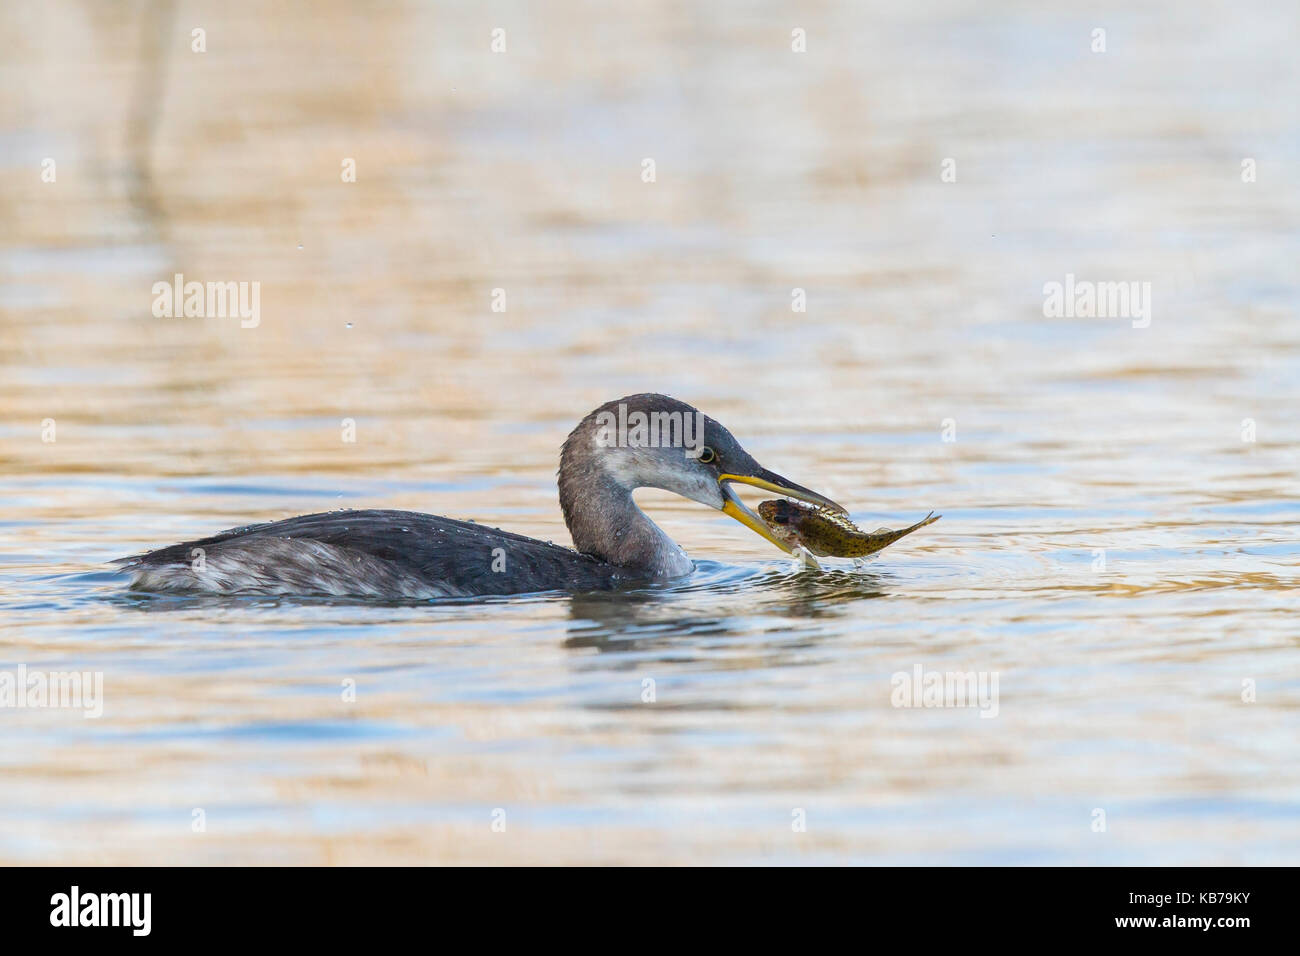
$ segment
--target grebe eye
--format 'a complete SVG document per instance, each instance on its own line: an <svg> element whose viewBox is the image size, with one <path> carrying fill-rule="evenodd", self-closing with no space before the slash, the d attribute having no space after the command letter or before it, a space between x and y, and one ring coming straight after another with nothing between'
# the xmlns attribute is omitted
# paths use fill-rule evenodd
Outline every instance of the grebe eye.
<svg viewBox="0 0 1300 956"><path fill-rule="evenodd" d="M716 455L713 449L704 445L698 457L698 461L706 464L715 460Z"/></svg>

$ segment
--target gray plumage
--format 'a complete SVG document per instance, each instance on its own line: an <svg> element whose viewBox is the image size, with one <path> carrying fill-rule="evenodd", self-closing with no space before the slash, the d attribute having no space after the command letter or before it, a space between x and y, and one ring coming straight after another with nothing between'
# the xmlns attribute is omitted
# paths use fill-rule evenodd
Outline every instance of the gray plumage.
<svg viewBox="0 0 1300 956"><path fill-rule="evenodd" d="M635 577L592 557L534 539L472 523L422 513L391 510L357 510L312 514L230 530L207 538L179 544L116 562L123 570L134 573L133 589L155 592L213 593L413 599L517 593L563 587L585 590L612 588Z"/></svg>

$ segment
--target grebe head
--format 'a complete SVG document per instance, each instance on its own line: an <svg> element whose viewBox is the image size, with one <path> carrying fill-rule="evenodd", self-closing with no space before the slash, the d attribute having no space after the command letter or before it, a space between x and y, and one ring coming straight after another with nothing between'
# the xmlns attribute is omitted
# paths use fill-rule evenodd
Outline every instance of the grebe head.
<svg viewBox="0 0 1300 956"><path fill-rule="evenodd" d="M592 536L587 528L610 523L590 513L595 509L617 511L637 487L651 487L666 490L719 510L745 525L783 550L791 550L737 495L732 484L745 484L844 513L845 509L830 499L762 467L721 424L686 403L661 394L645 393L610 401L590 413L569 436L562 451L559 480L561 502L567 523L580 551Z"/></svg>

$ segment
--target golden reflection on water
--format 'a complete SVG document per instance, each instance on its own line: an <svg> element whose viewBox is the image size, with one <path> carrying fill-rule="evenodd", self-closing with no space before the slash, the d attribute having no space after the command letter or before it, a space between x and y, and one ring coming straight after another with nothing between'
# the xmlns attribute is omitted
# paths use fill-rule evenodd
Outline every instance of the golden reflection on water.
<svg viewBox="0 0 1300 956"><path fill-rule="evenodd" d="M16 2L0 9L0 471L0 667L103 670L105 717L50 710L6 711L0 859L6 862L632 862L769 861L1148 863L1297 862L1297 548L1300 370L1295 12L1282 5L1107 4L1083 14L1032 3L1000 11L956 1L925 6L547 6L135 3ZM859 569L800 575L755 535L689 502L647 492L644 506L704 566L692 583L646 593L404 608L281 602L139 602L103 573L104 560L244 522L336 507L401 507L473 518L565 542L553 481L559 442L582 414L604 400L645 389L674 393L724 422L765 465L842 500L867 527L946 516ZM890 676L915 667L999 673L1000 714L891 708ZM1043 286L1066 277L1152 283L1152 321L1043 317ZM260 322L152 316L154 282L186 279L261 283ZM1096 22L1108 23L1108 52L1087 49ZM789 52L793 25L808 30L808 53ZM490 52L490 29L503 24L508 52ZM791 832L792 809L807 810L808 832Z"/></svg>

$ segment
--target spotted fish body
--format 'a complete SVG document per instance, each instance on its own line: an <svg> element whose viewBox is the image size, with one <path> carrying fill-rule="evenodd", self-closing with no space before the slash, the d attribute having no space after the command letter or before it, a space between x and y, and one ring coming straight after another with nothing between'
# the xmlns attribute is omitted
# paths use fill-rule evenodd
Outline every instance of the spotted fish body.
<svg viewBox="0 0 1300 956"><path fill-rule="evenodd" d="M870 533L862 531L845 515L823 508L818 508L782 499L763 501L758 507L758 513L775 536L792 548L802 547L814 555L824 557L862 557L879 551L903 537L941 518L932 512L921 521L904 529L894 530L882 528Z"/></svg>

